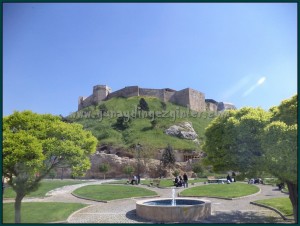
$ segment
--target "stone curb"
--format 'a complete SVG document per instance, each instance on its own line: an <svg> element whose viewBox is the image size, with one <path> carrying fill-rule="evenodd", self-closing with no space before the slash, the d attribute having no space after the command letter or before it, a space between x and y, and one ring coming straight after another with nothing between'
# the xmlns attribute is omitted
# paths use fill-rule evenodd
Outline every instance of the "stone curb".
<svg viewBox="0 0 300 226"><path fill-rule="evenodd" d="M98 202L104 203L108 203L108 201L97 200L89 198L83 197L76 195L72 192L71 191L71 195L72 195L77 198L87 200Z"/></svg>
<svg viewBox="0 0 300 226"><path fill-rule="evenodd" d="M67 224L68 223L70 218L74 216L73 215L77 214L78 212L83 210L92 206L95 206L93 205L89 205L87 206L82 208L74 212L69 216L68 217L66 220Z"/></svg>
<svg viewBox="0 0 300 226"><path fill-rule="evenodd" d="M64 224L68 223L66 220L64 221L60 221L52 222L48 222L46 223L53 224Z"/></svg>
<svg viewBox="0 0 300 226"><path fill-rule="evenodd" d="M266 205L253 202L250 202L250 204L251 204L262 207L272 210L279 214L284 220L293 220L293 219L285 217L279 210L273 207L268 206Z"/></svg>
<svg viewBox="0 0 300 226"><path fill-rule="evenodd" d="M201 197L214 198L226 200L236 200L250 197L255 196L261 193L261 189L259 187L259 191L256 193L250 195L234 198L226 198L222 197L208 196L180 196L180 192L178 195L178 197Z"/></svg>
<svg viewBox="0 0 300 226"><path fill-rule="evenodd" d="M103 203L108 203L116 201L127 200L135 199L144 198L153 198L160 197L159 195L151 196L134 197L120 199L110 200L111 201L99 200L93 199L79 196L74 194L75 193L70 193L77 198L87 200L98 202Z"/></svg>

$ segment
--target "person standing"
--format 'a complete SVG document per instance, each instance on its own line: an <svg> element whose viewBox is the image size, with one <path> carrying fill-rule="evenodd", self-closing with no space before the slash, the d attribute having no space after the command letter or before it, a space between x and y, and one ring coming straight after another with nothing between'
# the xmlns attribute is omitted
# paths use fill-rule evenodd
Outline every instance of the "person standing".
<svg viewBox="0 0 300 226"><path fill-rule="evenodd" d="M140 184L140 175L138 173L137 178L137 184Z"/></svg>
<svg viewBox="0 0 300 226"><path fill-rule="evenodd" d="M232 181L231 182L231 178L228 173L227 178L227 182L229 185Z"/></svg>
<svg viewBox="0 0 300 226"><path fill-rule="evenodd" d="M184 183L184 187L188 187L188 177L186 173L184 173L183 177Z"/></svg>

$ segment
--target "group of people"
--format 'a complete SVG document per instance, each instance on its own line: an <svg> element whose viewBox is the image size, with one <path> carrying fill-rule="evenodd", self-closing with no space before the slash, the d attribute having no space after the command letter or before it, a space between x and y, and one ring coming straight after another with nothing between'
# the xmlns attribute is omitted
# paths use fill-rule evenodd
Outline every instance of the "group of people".
<svg viewBox="0 0 300 226"><path fill-rule="evenodd" d="M263 180L260 178L251 178L248 182L248 184L263 184Z"/></svg>
<svg viewBox="0 0 300 226"><path fill-rule="evenodd" d="M174 181L174 185L177 187L182 187L182 186L186 188L187 186L188 188L188 177L186 173L184 173L183 177L179 176L176 176Z"/></svg>

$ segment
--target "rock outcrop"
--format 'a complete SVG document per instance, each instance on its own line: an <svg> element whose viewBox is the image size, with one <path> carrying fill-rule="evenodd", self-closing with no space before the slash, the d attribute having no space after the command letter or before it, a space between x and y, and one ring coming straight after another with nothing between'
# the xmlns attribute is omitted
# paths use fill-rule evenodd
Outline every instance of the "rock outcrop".
<svg viewBox="0 0 300 226"><path fill-rule="evenodd" d="M166 134L169 135L178 137L184 139L192 140L196 140L198 136L194 129L193 128L191 123L189 122L184 122L177 125L173 125L167 129L165 131Z"/></svg>
<svg viewBox="0 0 300 226"><path fill-rule="evenodd" d="M115 154L107 154L103 152L97 152L91 156L91 164L92 164L91 168L87 173L85 177L90 178L103 178L103 173L99 172L99 166L103 163L109 163L111 170L106 174L106 178L125 178L129 176L123 172L124 166L132 166L136 170L138 163L137 159L133 158L132 159L125 157L120 157ZM191 175L192 174L191 169L188 162L176 162L170 173L168 169L163 169L160 164L160 161L155 159L140 159L140 173L143 178L157 178L161 175L165 177L173 177L172 172L175 170L179 171L180 175L186 172ZM136 171L132 173L136 175Z"/></svg>

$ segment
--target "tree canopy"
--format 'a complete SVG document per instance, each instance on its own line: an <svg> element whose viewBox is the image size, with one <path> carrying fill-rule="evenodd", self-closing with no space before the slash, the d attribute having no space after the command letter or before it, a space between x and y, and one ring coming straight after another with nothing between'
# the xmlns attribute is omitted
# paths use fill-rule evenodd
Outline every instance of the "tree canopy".
<svg viewBox="0 0 300 226"><path fill-rule="evenodd" d="M238 171L246 175L253 176L258 173L256 171L262 167L262 162L258 160L262 158L263 151L261 147L260 133L269 122L270 120L270 113L265 112L262 108L252 108L246 107L239 110L232 110L227 113L220 116L213 120L211 124L206 129L205 134L207 138L203 146L203 150L207 153L207 158L205 162L212 165L215 171L233 170Z"/></svg>
<svg viewBox="0 0 300 226"><path fill-rule="evenodd" d="M262 137L262 146L265 151L265 164L269 172L280 179L281 181L286 183L288 187L290 200L293 206L294 217L297 224L298 210L298 183L297 178L298 174L297 167L298 166L297 161L297 94L291 98L283 101L278 107L274 107L270 109L272 113L271 123L265 128Z"/></svg>
<svg viewBox="0 0 300 226"><path fill-rule="evenodd" d="M106 173L110 170L110 166L109 163L102 163L99 167L99 171L103 173L104 175L103 174L104 178L105 180L105 177Z"/></svg>
<svg viewBox="0 0 300 226"><path fill-rule="evenodd" d="M62 122L60 117L47 114L37 114L30 111L25 111L21 112L15 112L11 115L3 118L3 175L8 178L8 183L15 191L17 195L15 204L16 212L16 222L20 222L20 213L16 210L20 210L20 204L23 197L38 187L40 181L53 169L62 165L68 165L76 175L82 175L90 166L89 155L96 149L97 139L88 131L83 130L82 125Z"/></svg>
<svg viewBox="0 0 300 226"><path fill-rule="evenodd" d="M207 153L206 163L212 165L215 171L233 170L250 177L257 177L263 172L267 172L275 176L288 185L290 195L290 199L293 205L295 219L297 222L297 201L298 197L297 180L297 94L291 98L283 101L279 106L273 107L267 112L259 108L252 108L246 107L239 110L232 110L214 119L205 131L206 139L202 149Z"/></svg>
<svg viewBox="0 0 300 226"><path fill-rule="evenodd" d="M168 167L167 166L170 168L176 161L174 152L172 147L169 143L168 145L165 149L162 154L162 158L161 160L163 164L164 167Z"/></svg>

